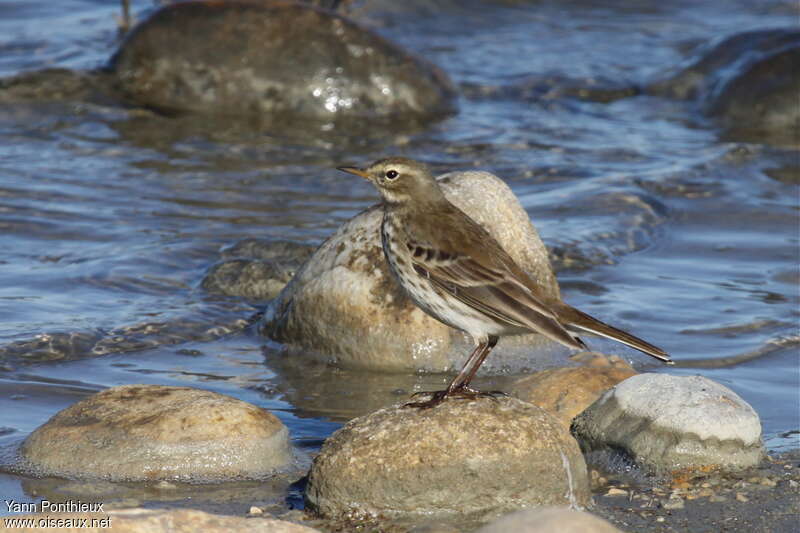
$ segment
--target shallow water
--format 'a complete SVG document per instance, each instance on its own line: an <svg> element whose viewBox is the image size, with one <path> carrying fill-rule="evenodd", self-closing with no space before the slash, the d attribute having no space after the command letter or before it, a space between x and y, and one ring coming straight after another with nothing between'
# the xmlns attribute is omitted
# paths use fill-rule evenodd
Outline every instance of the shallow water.
<svg viewBox="0 0 800 533"><path fill-rule="evenodd" d="M641 95L606 102L571 97L541 89L548 79L559 85L640 86L683 64L700 43L746 30L795 25L797 12L790 2L732 3L654 3L642 1L595 7L579 2L442 2L442 10L392 14L378 31L437 63L462 87L460 114L424 129L396 132L385 125L365 137L311 128L307 136L233 125L223 129L194 120L130 113L120 107L54 102L0 103L0 346L0 455L7 459L18 442L57 411L105 387L134 383L196 386L232 395L272 410L285 422L298 447L311 453L345 420L445 382L448 376L368 374L285 357L280 348L241 328L255 309L242 302L210 296L199 287L205 270L219 258L219 249L247 237L291 239L315 245L377 197L367 184L344 178L332 168L341 163L364 162L392 153L423 159L440 171L477 168L492 171L508 181L554 254L565 299L580 308L642 336L672 353L679 366L657 370L681 375L699 373L729 386L760 413L769 449L798 448L800 372L798 368L798 181L775 179L773 169L799 164L788 148L729 142L688 103ZM100 0L32 1L0 3L0 72L2 76L52 66L87 69L101 66L115 48L117 5ZM24 501L37 491L25 477L0 472L0 495ZM642 355L591 337L592 348L629 357L639 368L651 365ZM127 341L93 353L85 348L118 335ZM720 366L694 361L744 356L741 363ZM483 377L486 385L502 386L509 376ZM133 2L138 14L153 5Z"/></svg>

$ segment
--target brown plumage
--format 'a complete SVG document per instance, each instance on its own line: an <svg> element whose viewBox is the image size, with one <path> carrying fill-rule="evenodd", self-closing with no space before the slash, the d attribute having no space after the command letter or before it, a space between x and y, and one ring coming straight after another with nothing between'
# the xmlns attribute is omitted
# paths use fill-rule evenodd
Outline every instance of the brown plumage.
<svg viewBox="0 0 800 533"><path fill-rule="evenodd" d="M468 384L500 336L535 332L575 349L584 349L587 345L574 333L577 329L613 339L668 363L671 359L664 351L634 336L606 324L558 300L545 297L535 281L523 271L487 231L446 199L435 179L425 165L409 159L394 157L375 162L365 169L344 166L338 169L366 178L377 187L383 199L384 215L381 230L383 248L392 273L416 304L433 317L472 336L478 345L461 371L445 391L437 391L429 401L407 404L416 407L432 407L450 395L473 397L482 393L469 388Z"/></svg>

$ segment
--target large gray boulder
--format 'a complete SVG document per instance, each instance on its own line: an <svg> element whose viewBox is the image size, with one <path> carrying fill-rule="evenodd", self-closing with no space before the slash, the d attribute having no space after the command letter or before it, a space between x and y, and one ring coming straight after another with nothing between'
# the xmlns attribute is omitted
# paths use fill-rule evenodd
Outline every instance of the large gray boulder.
<svg viewBox="0 0 800 533"><path fill-rule="evenodd" d="M101 391L61 411L33 432L22 444L21 453L27 469L42 475L122 481L170 479L192 481L220 481L232 479L259 479L287 467L292 459L287 428L273 415L260 407L220 394L193 388L149 385L125 385Z"/></svg>
<svg viewBox="0 0 800 533"><path fill-rule="evenodd" d="M420 410L395 406L352 420L326 441L311 468L306 495L309 507L325 517L340 517L351 513L393 516L451 517L465 515L478 516L507 512L534 505L585 505L591 501L586 466L577 444L565 428L540 408L512 398L483 398L477 401L449 400L432 409Z"/></svg>
<svg viewBox="0 0 800 533"><path fill-rule="evenodd" d="M472 341L462 333L439 322L421 311L406 295L388 270L379 237L382 209L379 205L368 209L347 222L332 236L321 245L271 305L260 328L261 332L272 339L292 346L302 353L312 352L346 366L403 371L415 370L446 371L461 367L472 347ZM521 266L539 282L546 294L556 298L559 291L546 249L524 210L509 187L495 176L486 172L469 171L449 173L439 178L447 198L485 227ZM484 366L520 365L525 356L538 355L555 345L538 334L503 338Z"/></svg>
<svg viewBox="0 0 800 533"><path fill-rule="evenodd" d="M572 425L572 431L585 451L600 450L624 451L636 462L657 471L666 471L709 466L725 470L734 470L757 465L764 456L759 418L752 407L727 387L701 376L684 377L650 373L630 377L618 384L576 417Z"/></svg>
<svg viewBox="0 0 800 533"><path fill-rule="evenodd" d="M263 114L311 117L333 120L338 117L392 117L396 118L441 116L455 111L455 91L447 77L438 69L370 31L334 13L291 2L233 1L193 1L169 5L158 10L130 33L111 60L110 69L123 93L139 104L166 111L230 114L256 117Z"/></svg>

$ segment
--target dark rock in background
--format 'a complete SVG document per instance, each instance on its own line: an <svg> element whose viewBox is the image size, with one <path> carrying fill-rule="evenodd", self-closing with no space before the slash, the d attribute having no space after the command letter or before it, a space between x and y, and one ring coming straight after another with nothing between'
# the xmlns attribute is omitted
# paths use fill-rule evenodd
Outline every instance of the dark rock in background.
<svg viewBox="0 0 800 533"><path fill-rule="evenodd" d="M800 31L793 29L772 29L748 32L734 35L703 51L701 56L674 76L650 85L647 89L648 93L682 99L696 99L703 113L716 119L725 129L726 136L732 140L781 143L797 143L800 136L800 68Z"/></svg>
<svg viewBox="0 0 800 533"><path fill-rule="evenodd" d="M196 1L170 5L156 12L131 32L111 61L110 68L117 78L120 89L136 103L167 112L195 112L239 115L283 114L331 119L335 117L440 116L455 112L455 92L446 76L439 70L373 33L334 13L293 3L215 2Z"/></svg>

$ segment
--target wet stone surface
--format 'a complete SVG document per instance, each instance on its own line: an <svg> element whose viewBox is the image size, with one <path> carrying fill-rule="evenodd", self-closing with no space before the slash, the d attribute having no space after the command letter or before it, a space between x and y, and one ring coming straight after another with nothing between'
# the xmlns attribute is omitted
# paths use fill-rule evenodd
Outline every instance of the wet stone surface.
<svg viewBox="0 0 800 533"><path fill-rule="evenodd" d="M313 252L314 247L288 241L263 241L256 239L245 239L221 251L223 260L211 267L202 282L202 287L209 292L245 298L250 301L267 301L277 296Z"/></svg>
<svg viewBox="0 0 800 533"><path fill-rule="evenodd" d="M332 119L335 115L367 118L377 116L442 116L455 111L454 88L442 72L368 30L330 12L292 3L222 2L199 1L169 5L159 10L131 32L111 61L110 68L117 78L121 90L137 103L166 111L236 114L283 114Z"/></svg>
<svg viewBox="0 0 800 533"><path fill-rule="evenodd" d="M717 119L730 139L760 142L796 143L800 132L797 125L800 118L800 108L797 104L797 95L800 90L800 74L795 67L800 59L800 30L781 28L741 33L728 37L718 43L711 43L702 48L698 59L673 77L650 85L647 90L652 93L696 100L703 112Z"/></svg>

